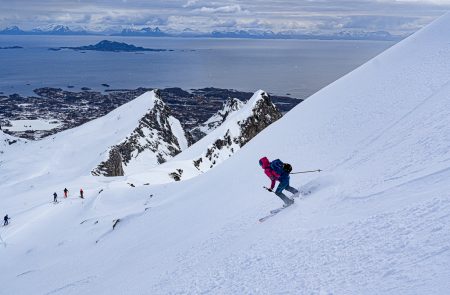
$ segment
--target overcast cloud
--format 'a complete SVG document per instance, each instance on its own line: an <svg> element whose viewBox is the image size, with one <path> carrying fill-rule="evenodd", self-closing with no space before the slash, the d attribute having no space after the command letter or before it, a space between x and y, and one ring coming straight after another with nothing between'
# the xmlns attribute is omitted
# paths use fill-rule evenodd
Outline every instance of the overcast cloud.
<svg viewBox="0 0 450 295"><path fill-rule="evenodd" d="M16 25L24 29L28 29L56 24L67 25L74 28L81 27L92 29L135 27L158 26L164 30L182 30L186 28L202 31L250 29L261 30L307 32L330 32L342 30L388 31L394 34L408 34L424 26L450 9L450 0L340 0L336 1L322 0L251 0L239 1L169 0L40 0L0 0L0 27Z"/></svg>

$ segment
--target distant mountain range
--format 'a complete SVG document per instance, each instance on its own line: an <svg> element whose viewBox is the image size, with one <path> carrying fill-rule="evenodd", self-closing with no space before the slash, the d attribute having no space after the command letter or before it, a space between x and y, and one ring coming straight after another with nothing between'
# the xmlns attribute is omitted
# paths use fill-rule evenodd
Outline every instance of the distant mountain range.
<svg viewBox="0 0 450 295"><path fill-rule="evenodd" d="M167 37L180 37L203 38L234 38L257 39L301 39L336 40L382 40L395 41L403 38L406 36L393 35L386 31L376 31L372 32L360 31L342 31L334 33L301 33L288 31L284 32L279 32L251 30L218 31L206 32L197 31L187 28L181 31L173 31L167 32L163 31L158 27L153 28L149 27L141 28L127 28L115 33L111 33L111 29L100 31L91 31L84 29L77 29L75 30L63 25L54 25L44 28L37 28L29 30L23 30L16 26L8 27L0 31L0 35L100 35L123 36Z"/></svg>
<svg viewBox="0 0 450 295"><path fill-rule="evenodd" d="M85 30L72 30L67 26L59 25L51 26L47 28L37 28L30 30L26 31L21 29L17 26L8 27L0 31L0 35L91 35L96 34Z"/></svg>

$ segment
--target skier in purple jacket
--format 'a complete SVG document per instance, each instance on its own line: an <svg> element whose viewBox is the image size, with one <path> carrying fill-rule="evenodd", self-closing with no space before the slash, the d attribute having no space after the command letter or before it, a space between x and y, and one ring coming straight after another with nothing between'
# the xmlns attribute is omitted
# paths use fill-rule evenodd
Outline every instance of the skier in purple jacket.
<svg viewBox="0 0 450 295"><path fill-rule="evenodd" d="M271 192L273 191L276 181L280 182L275 192L278 197L283 200L286 206L291 205L294 201L281 192L285 189L293 194L297 194L299 191L289 185L289 173L292 169L289 164L284 164L278 159L274 161L273 160L275 168L278 164L279 167L277 172L271 167L271 163L267 157L262 157L259 161L260 166L264 169L264 173L271 179L271 186L267 189Z"/></svg>

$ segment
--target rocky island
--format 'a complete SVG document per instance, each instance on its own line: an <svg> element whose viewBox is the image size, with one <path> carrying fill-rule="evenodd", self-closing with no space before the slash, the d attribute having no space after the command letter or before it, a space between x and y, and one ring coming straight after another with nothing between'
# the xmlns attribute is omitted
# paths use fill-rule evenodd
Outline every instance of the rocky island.
<svg viewBox="0 0 450 295"><path fill-rule="evenodd" d="M3 49L23 49L23 47L21 46L11 46L1 47L0 45L0 50Z"/></svg>
<svg viewBox="0 0 450 295"><path fill-rule="evenodd" d="M68 49L80 51L86 51L88 50L93 51L116 52L144 52L148 51L153 52L170 51L174 51L167 49L158 49L146 48L129 44L123 42L119 42L106 40L103 40L94 45L91 45L75 47L68 47L50 48L50 50L57 51L57 50Z"/></svg>

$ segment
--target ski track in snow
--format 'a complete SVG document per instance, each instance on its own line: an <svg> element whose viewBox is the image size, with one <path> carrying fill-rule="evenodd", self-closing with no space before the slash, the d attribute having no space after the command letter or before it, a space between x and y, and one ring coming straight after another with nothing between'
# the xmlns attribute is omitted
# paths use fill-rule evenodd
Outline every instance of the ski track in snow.
<svg viewBox="0 0 450 295"><path fill-rule="evenodd" d="M441 270L450 258L450 244L445 235L450 229L450 199L435 197L416 206L373 216L366 219L351 222L342 226L330 226L314 231L303 230L300 224L284 224L282 228L272 232L270 239L260 237L244 247L233 247L234 241L226 244L227 236L220 240L208 240L191 251L197 254L185 253L176 261L181 265L176 273L172 273L153 288L167 294L281 294L301 292L303 294L371 294L380 293L413 294L425 287L424 292L435 293L450 287L450 282L445 286L431 286L427 283L438 277L443 279L450 277L450 269ZM218 255L210 249L227 248ZM424 268L429 269L426 274L417 270ZM221 234L226 236L228 231L224 228ZM200 262L198 253L202 253ZM400 281L408 284L399 285ZM194 262L189 257L195 257ZM435 225L430 228L430 223Z"/></svg>

